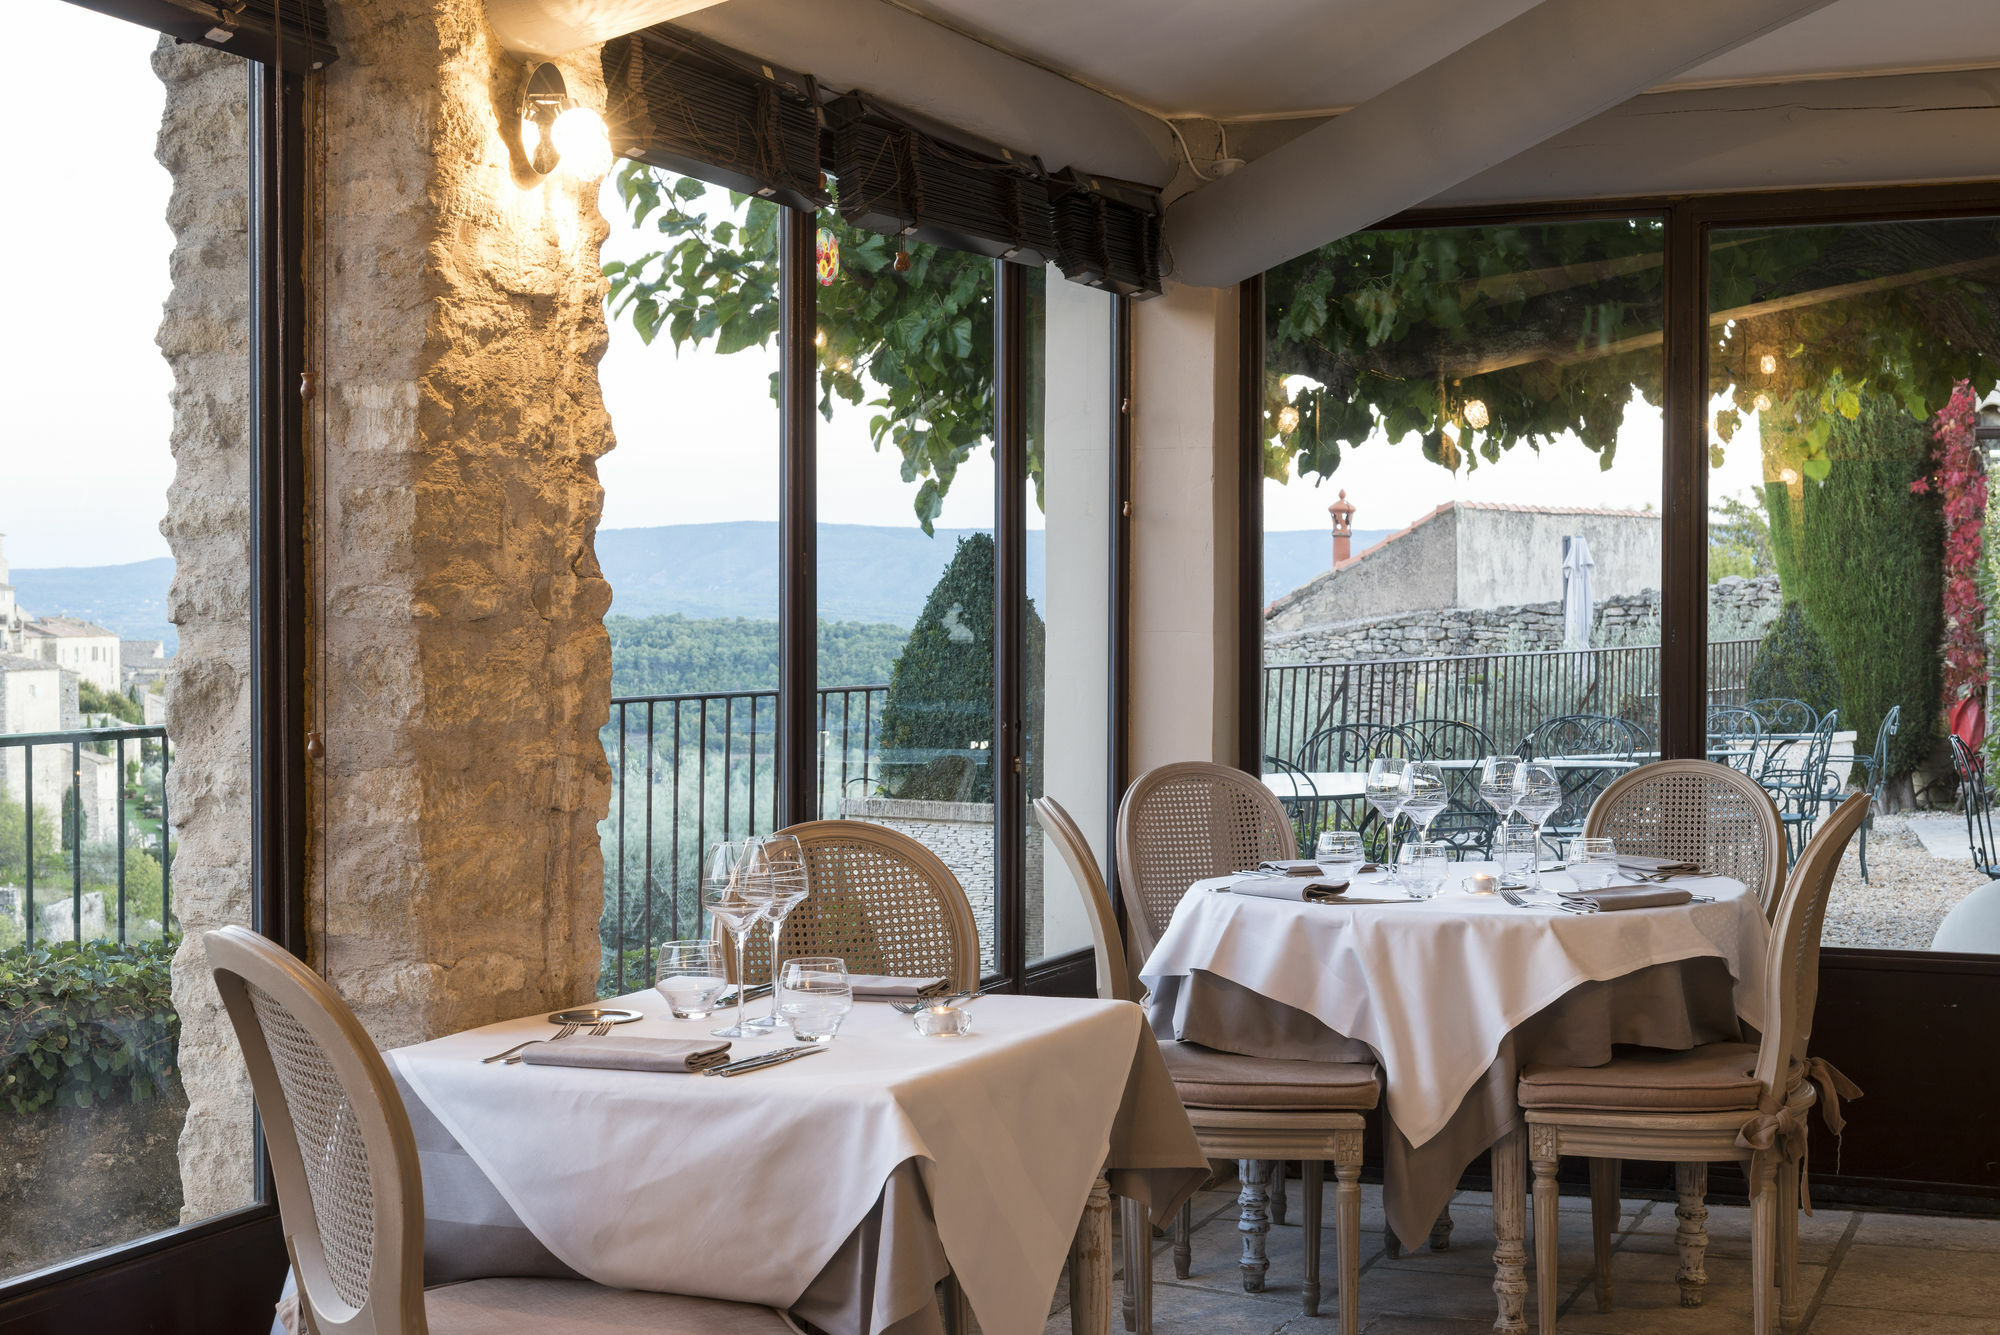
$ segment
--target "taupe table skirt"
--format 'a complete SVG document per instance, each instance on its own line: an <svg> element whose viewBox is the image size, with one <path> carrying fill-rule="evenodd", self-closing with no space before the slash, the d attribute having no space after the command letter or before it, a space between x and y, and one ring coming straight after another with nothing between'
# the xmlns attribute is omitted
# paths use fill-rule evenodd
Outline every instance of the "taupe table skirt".
<svg viewBox="0 0 2000 1335"><path fill-rule="evenodd" d="M1408 1248L1422 1244L1468 1163L1510 1131L1517 1121L1516 1086L1520 1066L1535 1061L1588 1066L1609 1062L1614 1045L1637 1045L1678 1050L1744 1036L1733 1003L1733 982L1726 961L1710 956L1652 966L1615 979L1582 984L1511 1031L1487 1070L1466 1094L1444 1129L1421 1146L1413 1147L1384 1111L1385 1203L1390 1226ZM1308 1013L1272 1000L1214 973L1199 970L1163 979L1148 1012L1156 1035L1250 1056L1333 1061L1376 1061L1370 1047L1336 1032Z"/></svg>

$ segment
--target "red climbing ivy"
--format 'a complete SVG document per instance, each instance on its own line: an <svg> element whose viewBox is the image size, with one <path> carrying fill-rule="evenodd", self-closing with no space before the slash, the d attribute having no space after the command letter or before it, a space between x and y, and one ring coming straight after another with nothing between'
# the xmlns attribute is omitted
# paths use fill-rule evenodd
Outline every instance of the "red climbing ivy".
<svg viewBox="0 0 2000 1335"><path fill-rule="evenodd" d="M1986 611L1976 580L1982 556L1987 489L1983 460L1975 440L1977 401L1969 382L1961 381L1934 420L1933 436L1939 443L1933 454L1935 472L1912 483L1912 491L1923 495L1935 487L1939 495L1945 529L1943 607L1945 626L1943 646L1943 700L1948 711L1963 698L1983 698L1989 681L1984 626Z"/></svg>

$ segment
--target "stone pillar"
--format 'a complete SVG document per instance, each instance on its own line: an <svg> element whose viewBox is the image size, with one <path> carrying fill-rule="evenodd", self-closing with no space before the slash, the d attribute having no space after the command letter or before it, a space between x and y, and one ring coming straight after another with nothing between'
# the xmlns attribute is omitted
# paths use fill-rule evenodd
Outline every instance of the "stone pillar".
<svg viewBox="0 0 2000 1335"><path fill-rule="evenodd" d="M1236 760L1237 479L1236 456L1239 299L1236 289L1199 288L1169 283L1163 295L1134 307L1133 544L1131 579L1132 684L1131 697L1132 774L1175 760Z"/></svg>
<svg viewBox="0 0 2000 1335"><path fill-rule="evenodd" d="M248 67L240 57L163 38L152 62L167 91L156 155L173 177L167 219L174 233L172 284L156 340L173 373L171 444L176 464L162 527L177 564L168 613L179 629L179 649L167 681L168 726L174 747L168 801L176 845L172 869L173 902L184 936L173 970L173 1001L180 1018L179 1065L190 1108L180 1139L185 1223L249 1204L253 1196L251 1095L237 1046L208 972L200 934L219 926L251 922L251 788L249 542L249 439Z"/></svg>
<svg viewBox="0 0 2000 1335"><path fill-rule="evenodd" d="M522 67L495 44L478 0L377 0L333 7L339 60L324 70L326 344L320 368L325 527L311 538L325 565L324 622L311 628L315 661L324 664L326 758L313 769L308 909L311 959L385 1047L594 996L603 877L596 825L608 808L611 776L598 737L609 702L608 590L592 550L602 500L594 463L613 443L595 369L606 344L596 182L522 179L509 143ZM172 160L205 135L243 132L244 73L214 70L212 52L164 49L157 62L170 88L162 151L175 175L176 283L160 341L177 373L175 443L179 466L166 527L179 564L173 609L183 642L174 684L176 896L189 937L174 970L191 1115L181 1143L188 1219L246 1200L251 1156L244 1078L198 948L200 930L249 917L247 504L243 412L225 401L242 387L199 357L244 363L245 165ZM562 62L572 95L602 107L595 49ZM193 337L214 324L215 349Z"/></svg>
<svg viewBox="0 0 2000 1335"><path fill-rule="evenodd" d="M325 359L327 624L319 628L327 674L326 756L316 789L327 837L311 858L315 960L384 1047L594 997L603 872L596 825L608 808L611 776L599 739L610 696L610 647L602 620L611 598L592 549L602 498L594 463L613 443L596 373L607 339L597 252L607 229L596 207L597 186L561 173L523 180L502 129L513 135L522 67L496 45L478 0L381 0L335 10L340 60L326 69L329 340ZM602 107L595 48L562 62L571 94Z"/></svg>

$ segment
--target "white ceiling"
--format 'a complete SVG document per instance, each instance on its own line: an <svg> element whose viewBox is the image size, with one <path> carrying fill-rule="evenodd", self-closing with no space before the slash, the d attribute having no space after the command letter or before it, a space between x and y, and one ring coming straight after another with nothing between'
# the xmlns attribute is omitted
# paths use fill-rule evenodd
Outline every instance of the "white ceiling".
<svg viewBox="0 0 2000 1335"><path fill-rule="evenodd" d="M1156 113L1231 118L1324 112L1358 105L1533 6L1532 0L1104 0L890 0ZM1756 82L1840 74L2000 65L2000 4L1993 0L1838 0L1829 7L1683 74L1666 86Z"/></svg>

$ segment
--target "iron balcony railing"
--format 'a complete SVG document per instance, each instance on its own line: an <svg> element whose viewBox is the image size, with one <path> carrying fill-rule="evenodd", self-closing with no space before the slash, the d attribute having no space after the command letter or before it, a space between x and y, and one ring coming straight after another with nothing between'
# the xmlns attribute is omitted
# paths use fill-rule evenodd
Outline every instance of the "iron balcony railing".
<svg viewBox="0 0 2000 1335"><path fill-rule="evenodd" d="M1600 714L1625 718L1658 736L1659 645L1573 650L1545 650L1429 658L1367 660L1337 663L1269 666L1264 669L1265 754L1291 760L1320 729L1344 724L1379 725L1443 718L1475 725L1501 749L1510 751L1542 721L1567 715ZM1715 705L1744 703L1749 669L1758 640L1729 640L1709 644L1708 699Z"/></svg>
<svg viewBox="0 0 2000 1335"><path fill-rule="evenodd" d="M167 790L172 748L163 725L88 728L39 733L0 734L0 814L10 826L18 819L20 834L0 847L0 933L20 932L19 943L30 948L49 939L39 920L62 896L67 881L68 925L53 935L77 942L106 937L125 943L130 935L157 935L172 931L172 852ZM152 887L130 885L133 850L158 868L158 904L152 903ZM103 925L86 931L86 896L115 896L115 919L107 905ZM135 922L134 909L157 911L157 918ZM128 782L128 762L138 761L137 783Z"/></svg>

